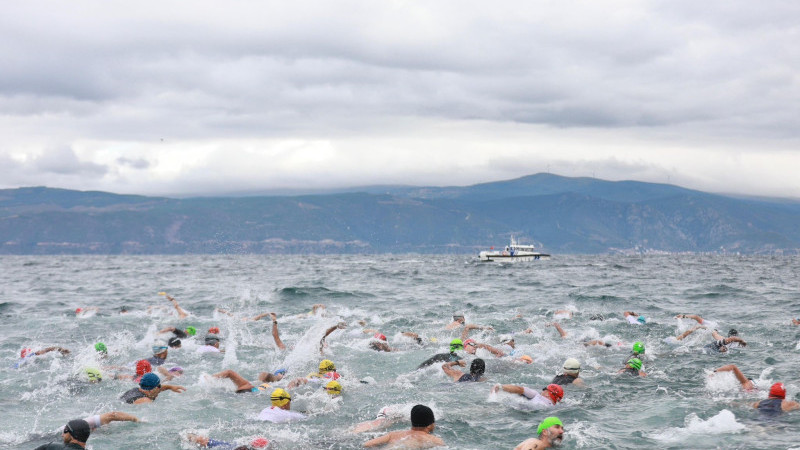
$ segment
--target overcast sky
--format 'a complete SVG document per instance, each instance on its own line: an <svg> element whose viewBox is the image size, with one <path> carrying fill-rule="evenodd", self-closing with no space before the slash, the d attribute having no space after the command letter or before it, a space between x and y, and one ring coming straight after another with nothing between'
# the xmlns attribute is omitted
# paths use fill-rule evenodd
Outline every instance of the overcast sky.
<svg viewBox="0 0 800 450"><path fill-rule="evenodd" d="M280 2L156 1L119 2L74 0L17 2L0 14L0 188L36 185L150 195L202 195L381 184L466 185L539 173L670 183L710 191L800 198L800 2L786 1L483 1L322 1Z"/></svg>

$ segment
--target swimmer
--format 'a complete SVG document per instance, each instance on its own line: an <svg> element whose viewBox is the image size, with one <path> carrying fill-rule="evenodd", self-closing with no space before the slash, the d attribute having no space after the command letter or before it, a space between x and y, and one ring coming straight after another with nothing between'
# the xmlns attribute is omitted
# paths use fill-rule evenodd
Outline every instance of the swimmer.
<svg viewBox="0 0 800 450"><path fill-rule="evenodd" d="M360 423L353 427L354 428L350 431L355 434L387 428L402 418L396 414L388 407L384 407L378 412L376 419Z"/></svg>
<svg viewBox="0 0 800 450"><path fill-rule="evenodd" d="M340 374L337 373L335 365L331 360L326 359L320 362L318 372L309 374L304 378L297 378L289 382L287 388L289 389L312 382L313 383L320 383L325 380L336 380L340 378Z"/></svg>
<svg viewBox="0 0 800 450"><path fill-rule="evenodd" d="M189 316L189 313L182 309L176 300L172 297L164 292L159 292L158 294L166 297L167 300L171 302L178 315L179 319L183 319Z"/></svg>
<svg viewBox="0 0 800 450"><path fill-rule="evenodd" d="M549 323L545 326L550 327L555 327L559 333L562 339L567 337L567 332L562 329L561 325L557 322L551 322L553 323Z"/></svg>
<svg viewBox="0 0 800 450"><path fill-rule="evenodd" d="M569 319L573 318L573 312L569 310L563 309L559 309L561 310L555 310L553 314L555 318L556 317L564 319Z"/></svg>
<svg viewBox="0 0 800 450"><path fill-rule="evenodd" d="M734 375L741 385L743 390L750 392L757 390L752 378L747 378L740 370L735 364L729 364L714 370L714 372L727 372L729 371L734 373Z"/></svg>
<svg viewBox="0 0 800 450"><path fill-rule="evenodd" d="M629 324L640 325L646 323L646 318L642 315L637 314L632 311L623 311L623 315Z"/></svg>
<svg viewBox="0 0 800 450"><path fill-rule="evenodd" d="M463 343L465 352L472 354L476 354L477 349L484 349L488 351L497 357L502 357L507 356L506 353L499 349L483 343L478 343L472 339L468 339Z"/></svg>
<svg viewBox="0 0 800 450"><path fill-rule="evenodd" d="M139 422L138 417L119 411L114 411L98 415L92 416L85 419L78 419L69 421L64 428L62 432L62 437L63 443L57 443L53 442L39 446L34 450L85 449L89 436L93 430L114 421L124 421Z"/></svg>
<svg viewBox="0 0 800 450"><path fill-rule="evenodd" d="M152 367L151 363L147 360L140 360L136 362L136 375L116 374L112 377L115 379L131 380L138 384L143 376L148 373L152 373Z"/></svg>
<svg viewBox="0 0 800 450"><path fill-rule="evenodd" d="M555 376L551 383L561 385L573 384L577 386L584 386L583 378L579 378L579 375L581 368L580 362L574 358L568 358L564 363L562 369L562 373Z"/></svg>
<svg viewBox="0 0 800 450"><path fill-rule="evenodd" d="M452 368L453 365L458 365L462 367L466 366L465 360L453 361L442 364L442 370L456 382L475 382L486 381L486 379L483 375L485 371L485 362L481 358L477 358L472 361L468 374Z"/></svg>
<svg viewBox="0 0 800 450"><path fill-rule="evenodd" d="M624 368L620 369L617 373L620 374L624 373L629 375L645 377L648 375L642 370L642 363L640 359L636 358L630 358L626 363Z"/></svg>
<svg viewBox="0 0 800 450"><path fill-rule="evenodd" d="M262 410L259 414L258 419L264 421L276 423L283 423L304 420L308 417L306 415L298 412L291 411L291 395L283 389L279 388L272 391L270 398L271 402L271 406Z"/></svg>
<svg viewBox="0 0 800 450"><path fill-rule="evenodd" d="M494 329L490 326L482 326L475 324L467 324L462 331L461 338L463 340L467 340L470 331L475 330L492 330Z"/></svg>
<svg viewBox="0 0 800 450"><path fill-rule="evenodd" d="M258 376L258 386L250 382L236 372L230 369L228 369L213 375L216 378L226 378L231 380L236 386L236 394L242 393L259 392L269 390L271 387L268 382L280 381L283 377L285 370L282 369L273 373L261 372Z"/></svg>
<svg viewBox="0 0 800 450"><path fill-rule="evenodd" d="M167 369L161 366L156 369L162 377L164 381L170 381L175 378L183 375L184 371L181 367L177 366Z"/></svg>
<svg viewBox="0 0 800 450"><path fill-rule="evenodd" d="M404 448L427 448L441 446L445 445L444 441L440 438L431 434L435 428L435 419L433 411L429 407L417 404L413 407L410 414L411 426L411 430L399 431L394 431L387 434L368 441L363 444L364 447L373 447L386 445L397 446Z"/></svg>
<svg viewBox="0 0 800 450"><path fill-rule="evenodd" d="M792 319L792 324L795 325L800 325L800 318L794 318L796 319Z"/></svg>
<svg viewBox="0 0 800 450"><path fill-rule="evenodd" d="M243 321L257 321L263 318L268 317L272 314L270 313L262 313L255 316L251 318L247 317L244 317L240 319ZM216 308L217 311L221 313L225 314L231 317L234 317L234 314L222 308Z"/></svg>
<svg viewBox="0 0 800 450"><path fill-rule="evenodd" d="M537 429L537 438L530 438L517 445L514 450L536 450L548 448L555 446L560 446L563 439L564 430L562 422L556 417L546 417L539 425Z"/></svg>
<svg viewBox="0 0 800 450"><path fill-rule="evenodd" d="M498 385L493 386L492 392L497 393L502 389L503 391L523 396L529 400L533 404L548 407L554 406L563 399L564 393L563 388L557 384L550 384L539 393L534 390L527 387L516 385Z"/></svg>
<svg viewBox="0 0 800 450"><path fill-rule="evenodd" d="M712 337L716 340L706 346L703 348L712 353L726 353L732 345L744 347L748 344L745 341L737 336L738 332L736 330L732 329L727 338L724 337L717 332L717 330L712 330Z"/></svg>
<svg viewBox="0 0 800 450"><path fill-rule="evenodd" d="M94 347L97 353L100 358L106 358L108 355L108 350L106 345L102 342L97 342Z"/></svg>
<svg viewBox="0 0 800 450"><path fill-rule="evenodd" d="M89 383L98 383L102 381L102 373L97 369L92 367L84 368L84 373L88 379Z"/></svg>
<svg viewBox="0 0 800 450"><path fill-rule="evenodd" d="M338 329L346 329L346 322L339 322L338 324L327 329L322 338L320 339L319 346L320 355L324 355L324 349L327 345L326 340L329 335Z"/></svg>
<svg viewBox="0 0 800 450"><path fill-rule="evenodd" d="M160 378L155 373L147 373L142 377L138 387L125 392L120 398L125 402L129 404L133 404L152 403L162 391L169 390L178 393L183 393L186 389L182 386L161 384Z"/></svg>
<svg viewBox="0 0 800 450"><path fill-rule="evenodd" d="M628 360L635 358L643 359L645 352L645 347L642 341L635 341L632 347L632 350L628 358Z"/></svg>
<svg viewBox="0 0 800 450"><path fill-rule="evenodd" d="M271 312L269 314L271 318L272 322L272 335L275 343L277 347L281 350L286 350L286 345L282 341L279 334L277 317L275 313Z"/></svg>
<svg viewBox="0 0 800 450"><path fill-rule="evenodd" d="M221 450L246 450L266 448L269 444L269 440L263 437L258 437L253 439L246 445L238 445L233 443L222 441L191 433L187 433L186 438L191 444L196 444L202 448L217 448Z"/></svg>
<svg viewBox="0 0 800 450"><path fill-rule="evenodd" d="M454 314L453 317L453 322L452 322L446 326L445 325L445 330L451 330L464 326L465 322L465 318L463 314Z"/></svg>
<svg viewBox="0 0 800 450"><path fill-rule="evenodd" d="M20 359L11 367L18 368L27 363L33 361L36 357L41 356L54 351L57 351L63 355L71 354L69 350L61 347L55 346L54 346L39 350L34 351L30 348L23 348L20 352Z"/></svg>
<svg viewBox="0 0 800 450"><path fill-rule="evenodd" d="M204 339L205 345L198 347L196 351L198 353L220 353L225 351L220 349L220 337L215 334L208 334Z"/></svg>
<svg viewBox="0 0 800 450"><path fill-rule="evenodd" d="M386 335L376 332L369 344L369 347L374 350L378 351L391 352L392 350L390 346L388 345Z"/></svg>
<svg viewBox="0 0 800 450"><path fill-rule="evenodd" d="M191 336L196 336L197 329L193 326L187 326L184 331L175 327L168 327L163 329L158 332L161 333L165 333L172 332L177 338L185 339Z"/></svg>
<svg viewBox="0 0 800 450"><path fill-rule="evenodd" d="M604 346L608 348L612 347L612 344L609 343L602 340L591 340L583 343L584 346L588 347L589 346Z"/></svg>
<svg viewBox="0 0 800 450"><path fill-rule="evenodd" d="M152 346L153 357L147 358L147 361L153 366L159 366L164 364L168 355L168 346L161 342L159 342Z"/></svg>
<svg viewBox="0 0 800 450"><path fill-rule="evenodd" d="M438 362L444 362L457 361L462 359L456 352L464 349L464 345L461 339L453 339L450 343L449 349L449 353L441 353L437 354L426 360L418 366L418 370Z"/></svg>
<svg viewBox="0 0 800 450"><path fill-rule="evenodd" d="M777 415L784 412L800 409L800 403L785 399L786 395L786 390L783 383L778 382L772 385L769 392L768 398L760 401L753 404L753 407L764 413L771 415Z"/></svg>
<svg viewBox="0 0 800 450"><path fill-rule="evenodd" d="M707 320L709 319L704 319L698 315L694 314L679 314L674 317L680 319L691 319L695 320L698 324L703 325L707 327L713 328L717 327L717 323L713 321Z"/></svg>
<svg viewBox="0 0 800 450"><path fill-rule="evenodd" d="M99 312L99 308L97 307L92 306L90 307L80 308L76 308L75 313L77 317L82 317L86 315L91 312L95 312L95 313Z"/></svg>

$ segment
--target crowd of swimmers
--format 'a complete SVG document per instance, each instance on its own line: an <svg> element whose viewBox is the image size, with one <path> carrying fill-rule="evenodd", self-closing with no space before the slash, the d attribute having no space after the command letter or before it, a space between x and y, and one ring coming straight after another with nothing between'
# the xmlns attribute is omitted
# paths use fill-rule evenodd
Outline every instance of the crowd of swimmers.
<svg viewBox="0 0 800 450"><path fill-rule="evenodd" d="M251 381L230 368L213 374L213 378L231 380L236 394L269 393L270 403L258 415L258 420L275 423L286 423L307 420L308 414L292 409L292 391L306 385L323 389L327 395L337 399L342 393L343 387L335 363L329 359L322 359L315 372L302 377L289 378L285 368L260 373ZM485 359L475 358L468 363L466 357L481 349L489 355L524 365L533 363L533 358L518 351L513 336L504 336L496 346L475 341L468 336L474 330L492 331L492 327L467 323L463 314L456 314L444 330L460 331L460 336L450 341L448 351L436 354L419 364L418 369L438 365L446 376L456 383L485 382ZM127 367L107 366L105 370L114 369L113 378L133 381L137 385L121 394L120 401L133 405L152 403L164 392L183 393L187 388L170 382L183 375L185 369L167 363L170 349L179 349L182 345L181 339L194 339L199 331L193 326L163 328L158 334L172 334L169 339L156 341L152 347L152 356L136 361L134 373L126 374ZM569 356L549 384L541 388L510 384L495 384L490 391L495 394L503 392L519 396L538 409L554 408L565 397L565 386L585 387L579 360ZM391 432L364 442L364 448L398 444L408 448L423 448L447 445L442 439L434 434L435 420L433 409L419 403L410 409L410 428ZM118 411L69 421L64 427L60 441L42 445L36 449L83 449L92 431L111 422L120 421L138 422L137 416ZM665 339L667 344L679 342L700 329L711 329L712 341L703 348L707 352L722 353L731 349L748 345L733 328L724 337L716 330L717 324L694 314L677 314L676 319L693 319L697 324L678 336ZM550 448L561 444L566 431L559 417L550 416L539 422L534 436L520 443L517 450ZM778 381L770 387L767 398L752 404L761 413L774 415L800 408L798 402L786 399L786 388ZM217 440L199 434L187 433L184 439L203 448L223 448L240 450L266 448L270 441L264 436L249 438L246 443L234 443ZM617 374L638 377L648 376L643 367L646 350L643 341L635 341L630 353L617 369ZM355 425L351 432L360 433L384 429L396 422L397 414L390 419L388 409L383 408L376 419ZM198 353L224 353L219 327L211 327L202 338L202 345L195 347ZM388 344L386 336L362 322L360 329L353 332L372 335L369 348L381 352L395 351ZM15 368L20 368L35 358L53 352L68 355L70 350L60 347L48 347L37 350L23 348ZM715 369L715 373L731 372L745 392L752 392L758 389L752 378L747 378L735 364L729 364ZM288 347L281 341L277 314L265 313L245 320L259 320L269 317L272 322L271 333L276 347L282 351ZM647 324L645 317L632 311L624 311L622 317L633 326ZM96 367L86 367L84 372L89 383L101 382L104 374ZM342 322L325 330L319 341L319 352L323 354L328 336L346 325ZM190 317L172 296L161 293L171 302L179 318ZM600 340L587 340L582 345L610 347L614 344ZM401 334L421 345L424 341L417 333L406 331ZM99 341L94 350L102 357L107 355L108 347ZM550 325L564 338L569 334L557 321ZM555 311L555 317L570 318L572 311ZM96 308L78 308L77 315L96 312ZM326 309L324 305L314 305L313 313ZM590 320L604 320L603 315L595 314ZM791 323L800 326L800 318ZM283 387L273 386L282 382Z"/></svg>

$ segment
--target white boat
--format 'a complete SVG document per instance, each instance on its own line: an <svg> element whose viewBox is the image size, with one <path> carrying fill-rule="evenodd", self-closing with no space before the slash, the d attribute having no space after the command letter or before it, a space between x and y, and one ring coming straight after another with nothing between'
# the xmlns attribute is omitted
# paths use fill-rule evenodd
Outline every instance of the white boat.
<svg viewBox="0 0 800 450"><path fill-rule="evenodd" d="M538 252L533 245L526 245L518 244L512 235L509 245L502 251L497 250L483 251L479 252L479 260L483 262L493 262L491 261L504 262L531 261L538 260L549 260L551 255Z"/></svg>

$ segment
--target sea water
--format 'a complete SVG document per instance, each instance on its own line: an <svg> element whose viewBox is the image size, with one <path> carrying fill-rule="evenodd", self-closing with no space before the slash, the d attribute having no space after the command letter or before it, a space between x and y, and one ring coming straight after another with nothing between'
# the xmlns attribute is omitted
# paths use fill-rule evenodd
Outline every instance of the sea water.
<svg viewBox="0 0 800 450"><path fill-rule="evenodd" d="M92 433L90 449L193 448L182 437L191 432L242 444L259 435L268 438L273 449L318 448L356 448L380 432L355 435L349 430L359 422L373 419L386 406L402 419L388 430L408 429L408 410L418 402L432 407L436 416L436 432L451 448L510 448L535 434L538 423L547 416L558 415L566 428L563 448L788 448L799 445L800 411L764 419L750 404L764 397L773 381L785 382L790 400L800 393L800 327L791 326L791 318L800 315L799 258L791 257L681 255L659 256L556 256L551 260L507 265L477 262L473 256L388 255L330 256L6 256L0 257L0 313L3 325L0 335L0 447L27 449L60 438L66 421L118 409L139 416L141 423L113 423ZM309 413L309 420L291 425L257 422L258 412L269 404L268 394L234 394L234 384L208 375L231 368L253 381L259 372L288 368L288 380L314 371L322 358L332 359L343 376L344 395L334 400L312 385L294 389L292 408ZM433 354L447 351L447 343L461 332L444 330L454 313L463 313L468 321L494 329L474 331L469 337L497 346L502 336L514 335L519 351L534 358L530 366L478 351L487 362L486 383L452 383L438 365L416 371L417 365ZM191 325L200 330L197 337L183 340L183 348L170 351L166 366L181 365L186 373L171 382L186 387L185 393L164 392L153 404L127 405L118 398L135 384L110 378L114 372L129 373L133 362L151 356L150 348L162 327ZM493 384L519 384L539 390L549 383L568 356L581 361L586 388L567 386L564 401L551 410L532 410L520 396L490 393ZM716 322L722 335L734 327L749 345L726 354L704 354L702 347L711 342L710 330L699 330L676 346L663 341L688 329L695 321L675 318L678 313L693 313ZM617 375L636 340L646 343L645 379ZM761 388L757 393L743 393L731 374L713 374L713 369L733 362ZM209 327L220 326L223 354L200 354L195 351ZM50 353L15 368L21 348L37 349L59 345L72 351L66 356ZM271 336L271 320L241 320L270 310L276 312L287 351L277 351ZM382 354L371 349L362 322L386 335L394 351ZM160 290L172 295L192 316L180 321ZM83 379L82 369L99 367L106 378L94 386ZM348 328L331 333L321 355L318 341L326 329L343 321ZM628 325L621 312L631 310L648 318L645 325ZM108 358L99 360L92 346L102 340L109 348ZM589 339L605 339L612 347L584 347ZM562 339L548 323L558 320L569 336ZM421 334L423 345L401 335L405 330ZM573 318L553 317L560 309L572 310ZM97 307L100 311L75 315L78 308ZM325 310L309 315L313 304L326 304ZM589 320L600 313L606 320ZM234 316L215 310L221 306Z"/></svg>

